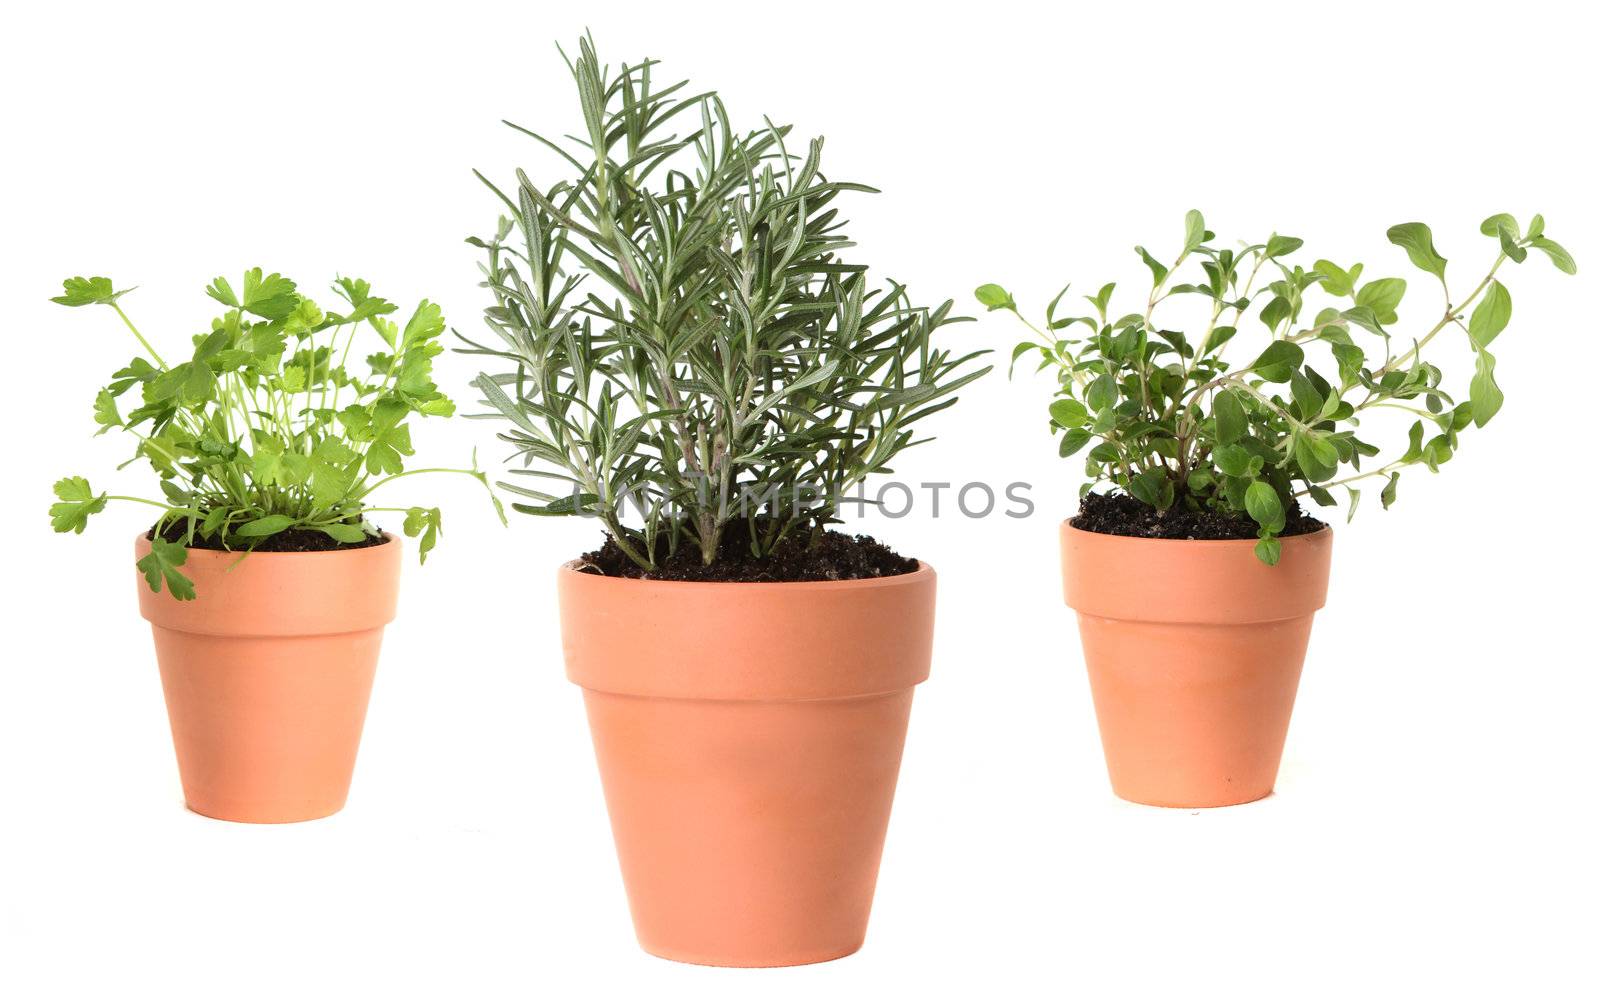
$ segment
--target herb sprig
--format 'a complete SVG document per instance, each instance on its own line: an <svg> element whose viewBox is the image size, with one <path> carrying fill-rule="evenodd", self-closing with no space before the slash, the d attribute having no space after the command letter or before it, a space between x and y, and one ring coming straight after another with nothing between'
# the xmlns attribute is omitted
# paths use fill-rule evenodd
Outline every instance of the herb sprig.
<svg viewBox="0 0 1600 990"><path fill-rule="evenodd" d="M484 178L508 212L492 238L469 240L486 252L485 281L494 298L485 319L499 343L468 343L467 353L503 358L511 367L474 381L522 463L514 508L533 515L593 514L628 557L649 572L687 540L707 565L716 559L729 526L747 533L752 556L765 557L784 539L820 537L845 492L923 439L911 427L957 400L955 392L990 369L968 366L985 350L958 356L934 346L933 333L957 321L950 300L930 309L912 304L904 285L870 288L865 265L847 261L839 197L871 188L826 178L821 167L822 138L813 139L803 156L790 150L787 125L738 132L716 93L682 96L684 81L657 87L649 59L610 73L586 36L572 69L582 114L581 135L560 143L511 124L557 154L568 175L544 186L519 169L509 193ZM626 505L638 507L637 524L624 519ZM667 131L675 123L690 128L683 138Z"/></svg>
<svg viewBox="0 0 1600 990"><path fill-rule="evenodd" d="M57 481L50 513L54 530L79 533L111 501L128 501L161 510L150 553L136 563L153 590L167 589L178 599L194 598L193 584L178 571L198 536L232 549L252 550L268 537L291 530L315 531L341 544L361 544L375 534L371 512L403 512L406 535L419 538L419 555L424 561L441 533L439 508L371 506L372 494L398 478L433 472L463 473L481 482L500 511L486 475L476 467L405 469L404 460L414 454L408 421L411 415L448 417L456 408L431 379L445 321L439 306L423 299L403 326L387 318L399 309L360 279L340 278L333 285L345 312L330 312L297 291L294 281L258 268L246 272L238 289L221 276L205 288L225 309L206 332L193 336L193 352L180 363L169 363L135 325L119 301L129 290L116 290L108 277L69 277L54 302L71 307L102 305L112 310L143 349L96 394L93 413L102 433L116 429L137 439L133 460L144 460L159 476L162 500L97 491L81 476ZM363 329L372 331L385 347L365 357L365 370L349 372L346 364ZM124 414L118 400L137 387L141 403Z"/></svg>
<svg viewBox="0 0 1600 990"><path fill-rule="evenodd" d="M1352 519L1362 497L1361 482L1383 483L1378 497L1385 510L1395 501L1401 468L1421 463L1434 472L1452 457L1466 427L1483 428L1504 405L1490 347L1511 320L1511 295L1501 279L1504 262L1523 263L1531 250L1544 252L1561 272L1576 273L1575 262L1562 246L1545 235L1545 219L1534 215L1525 232L1509 213L1490 216L1479 229L1496 243L1499 253L1468 293L1455 302L1446 278L1446 263L1425 223L1402 223L1387 232L1418 269L1437 279L1444 294L1443 313L1417 337L1397 334L1398 308L1408 287L1401 277L1364 279L1364 265L1318 260L1309 269L1285 260L1303 246L1301 239L1275 234L1263 242L1220 248L1199 211L1188 212L1182 249L1168 266L1142 247L1135 249L1152 274L1151 288L1134 313L1112 316L1113 283L1087 298L1092 314L1057 317L1065 288L1047 305L1041 326L1022 316L1011 293L991 282L975 290L989 310L1011 310L1035 336L1015 347L1011 364L1031 354L1056 374L1059 388L1048 412L1064 458L1088 447L1085 491L1105 482L1157 509L1247 514L1259 527L1256 555L1269 565L1279 561L1286 503L1301 496L1330 507L1343 495ZM1442 389L1443 373L1422 354L1441 334L1456 331L1477 357L1466 399L1458 401ZM1357 435L1367 412L1392 411L1411 418L1404 453L1380 459L1380 447ZM1266 296L1257 318L1269 341L1250 363L1234 368L1224 356L1256 299ZM1209 319L1197 330L1179 330L1157 319L1158 306L1185 293L1209 299ZM1326 360L1321 373L1310 362Z"/></svg>

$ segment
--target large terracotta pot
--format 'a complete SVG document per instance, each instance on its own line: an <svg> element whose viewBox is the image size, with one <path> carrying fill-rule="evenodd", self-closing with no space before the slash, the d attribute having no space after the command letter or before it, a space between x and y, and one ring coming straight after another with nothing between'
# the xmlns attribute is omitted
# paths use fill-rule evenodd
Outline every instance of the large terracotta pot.
<svg viewBox="0 0 1600 990"><path fill-rule="evenodd" d="M190 549L182 571L195 583L196 600L182 602L137 581L141 612L151 624L186 803L199 815L240 822L283 823L326 817L342 809L347 797L385 625L395 616L401 561L401 541L392 535L384 545L322 552L235 553ZM135 553L148 554L149 541L140 536Z"/></svg>
<svg viewBox="0 0 1600 990"><path fill-rule="evenodd" d="M1331 556L1332 529L1283 539L1280 563L1268 567L1253 556L1254 540L1190 541L1111 536L1079 530L1067 522L1061 528L1065 600L1076 612L1113 792L1124 799L1143 804L1174 807L1216 807L1250 802L1268 796L1274 787L1314 615L1325 601Z"/></svg>
<svg viewBox="0 0 1600 990"><path fill-rule="evenodd" d="M653 954L680 961L729 966L780 966L816 962L851 954L863 943L914 691L929 672L936 578L928 566L902 576L829 582L697 583L615 578L581 572L568 564L558 576L568 678L582 687L621 869L640 945Z"/></svg>

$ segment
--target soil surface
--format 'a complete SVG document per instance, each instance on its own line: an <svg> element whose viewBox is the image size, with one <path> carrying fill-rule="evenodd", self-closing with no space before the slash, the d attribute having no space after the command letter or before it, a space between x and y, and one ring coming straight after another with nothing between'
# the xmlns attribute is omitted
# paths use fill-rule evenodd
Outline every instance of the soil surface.
<svg viewBox="0 0 1600 990"><path fill-rule="evenodd" d="M371 535L362 543L342 543L323 533L309 530L288 530L253 541L246 539L236 539L226 545L217 534L203 536L197 527L190 548L221 551L286 552L307 552L360 549L386 543L390 537L380 529L377 536ZM181 541L187 534L187 524L169 525L163 536L170 541ZM146 538L154 539L157 534L153 526Z"/></svg>
<svg viewBox="0 0 1600 990"><path fill-rule="evenodd" d="M1145 503L1123 493L1104 494L1091 492L1081 498L1079 513L1069 521L1076 528L1100 534L1166 539L1203 540L1257 539L1258 523L1243 514L1194 513L1177 504L1163 514ZM1286 523L1280 537L1301 535L1324 529L1326 524L1304 513L1297 502L1292 501L1285 507Z"/></svg>
<svg viewBox="0 0 1600 990"><path fill-rule="evenodd" d="M917 560L903 557L867 536L851 536L827 530L813 541L806 533L783 540L768 558L751 557L747 530L736 522L725 529L717 560L709 565L703 565L699 548L686 539L680 543L677 553L668 557L664 540L658 546L656 571L646 572L630 559L609 535L601 549L582 555L583 569L608 576L660 580L715 582L780 582L848 580L907 574L919 567Z"/></svg>

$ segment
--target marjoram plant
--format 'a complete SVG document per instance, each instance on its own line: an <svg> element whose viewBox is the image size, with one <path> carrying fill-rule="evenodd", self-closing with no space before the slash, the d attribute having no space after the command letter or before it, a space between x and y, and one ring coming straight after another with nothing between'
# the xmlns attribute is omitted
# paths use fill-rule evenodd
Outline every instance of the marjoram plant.
<svg viewBox="0 0 1600 990"><path fill-rule="evenodd" d="M286 531L307 530L331 539L331 545L366 543L376 536L370 513L403 511L406 535L420 538L419 553L424 561L440 534L442 514L437 507L386 508L369 504L374 492L398 478L429 472L461 472L490 487L478 467L405 469L404 458L414 455L407 419L412 416L450 416L456 407L432 381L432 365L446 323L438 306L423 299L403 327L385 318L398 309L359 279L339 278L332 287L346 305L343 313L326 311L286 278L256 268L245 273L239 290L219 276L205 291L226 310L192 340L192 353L181 363L169 364L129 319L109 278L70 277L54 302L72 307L95 304L110 307L143 348L96 396L94 418L103 433L116 429L137 439L133 460L145 460L159 477L163 500L98 492L81 476L57 481L51 515L55 531L83 533L89 517L113 501L134 502L160 509L149 554L136 562L153 591L166 588L177 599L193 599L193 584L178 570L195 542L247 551ZM384 344L355 373L346 369L352 348L364 327ZM137 387L141 403L124 415L117 400Z"/></svg>
<svg viewBox="0 0 1600 990"><path fill-rule="evenodd" d="M488 254L481 268L494 299L485 316L499 345L468 344L465 352L504 358L512 367L475 380L523 465L511 473L538 480L503 487L527 500L513 507L533 515L592 514L633 562L648 573L687 541L709 565L726 538L747 539L751 557L763 558L787 538L816 539L837 517L842 494L915 443L912 425L956 401L955 392L990 369L965 367L984 351L957 357L932 345L934 331L956 322L949 300L931 310L913 306L902 284L870 289L865 266L840 259L849 242L835 199L869 187L826 179L821 170L822 138L811 141L805 157L787 150L787 125L737 132L716 93L677 97L685 82L656 87L650 60L609 71L586 37L570 69L577 86L584 130L564 144L516 127L555 153L568 175L539 185L519 168L513 192L493 188L508 211L492 240L469 239ZM683 138L666 131L673 121L687 125ZM623 519L629 503L638 511L636 525Z"/></svg>
<svg viewBox="0 0 1600 990"><path fill-rule="evenodd" d="M1505 261L1521 264L1532 249L1544 252L1563 273L1577 271L1571 255L1544 234L1544 218L1534 215L1525 232L1511 215L1497 213L1480 226L1499 249L1486 274L1457 302L1446 279L1446 263L1424 223L1403 223L1388 229L1388 238L1443 289L1443 311L1419 336L1399 335L1395 326L1407 283L1396 276L1363 280L1364 267L1318 260L1308 269L1284 260L1303 246L1300 239L1281 235L1235 248L1218 248L1199 211L1188 212L1182 249L1170 266L1135 248L1152 275L1152 287L1133 313L1112 315L1113 283L1086 298L1094 311L1086 316L1056 316L1065 289L1047 306L1042 327L1017 314L1037 338L1016 345L1011 363L1032 354L1057 375L1059 388L1048 412L1064 458L1088 446L1085 492L1105 482L1163 513L1173 509L1247 515L1259 526L1256 556L1276 564L1289 501L1308 494L1319 506L1335 506L1342 491L1352 519L1363 494L1359 482L1382 480L1381 505L1393 504L1402 467L1421 463L1433 472L1452 457L1464 428L1485 426L1503 406L1490 347L1511 318L1511 296L1499 277ZM1442 372L1422 354L1443 333L1457 331L1477 357L1465 400L1458 401L1442 389ZM1358 435L1367 412L1388 409L1412 417L1405 452L1382 460L1379 447ZM1264 296L1257 320L1269 339L1250 362L1236 368L1225 357L1253 302ZM1158 319L1157 308L1179 294L1201 297L1210 316L1198 330L1179 330ZM990 310L1018 310L1013 296L998 284L986 284L976 294ZM1195 262L1199 276L1187 282L1179 270Z"/></svg>

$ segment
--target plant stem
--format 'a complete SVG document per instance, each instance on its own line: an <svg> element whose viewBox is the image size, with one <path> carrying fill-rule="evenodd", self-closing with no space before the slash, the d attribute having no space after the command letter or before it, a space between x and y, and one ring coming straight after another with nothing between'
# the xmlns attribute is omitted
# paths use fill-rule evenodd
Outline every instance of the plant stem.
<svg viewBox="0 0 1600 990"><path fill-rule="evenodd" d="M114 300L108 303L145 349L156 361L162 370L168 370L168 365L154 349L148 341L134 325L126 314Z"/></svg>

